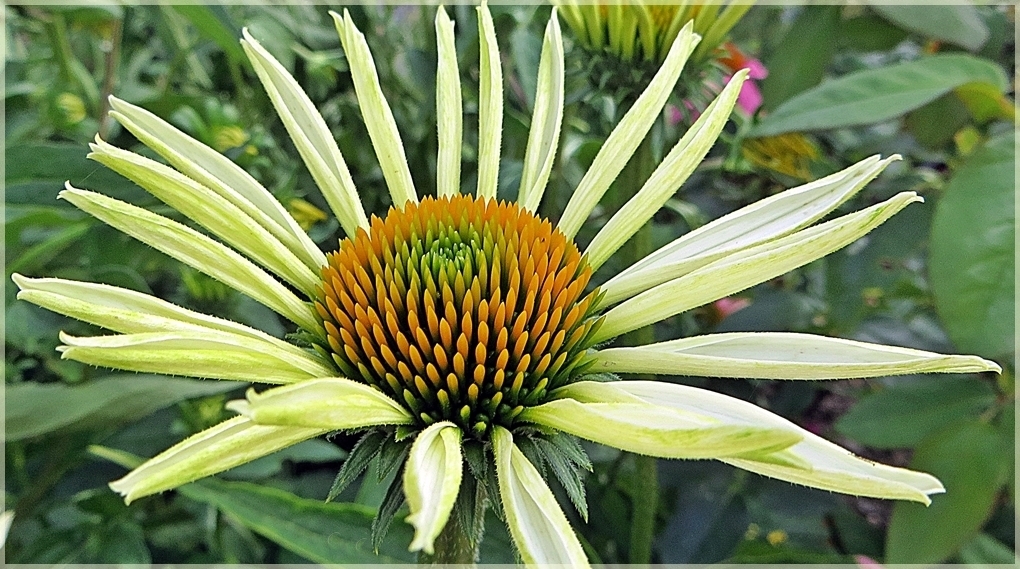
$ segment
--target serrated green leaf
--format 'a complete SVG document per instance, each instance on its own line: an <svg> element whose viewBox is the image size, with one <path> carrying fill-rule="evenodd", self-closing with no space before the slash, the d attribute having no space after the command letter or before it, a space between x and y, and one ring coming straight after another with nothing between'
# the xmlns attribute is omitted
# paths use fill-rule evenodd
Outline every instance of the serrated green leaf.
<svg viewBox="0 0 1020 569"><path fill-rule="evenodd" d="M373 430L362 436L352 449L337 475L327 495L326 501L330 502L346 489L368 466L372 460L379 454L382 445L388 435L385 431Z"/></svg>
<svg viewBox="0 0 1020 569"><path fill-rule="evenodd" d="M405 500L404 493L400 481L402 477L399 472L393 479L387 490L384 498L375 517L372 522L372 545L374 549L378 551L381 547L397 512L403 504Z"/></svg>
<svg viewBox="0 0 1020 569"><path fill-rule="evenodd" d="M559 447L544 438L537 438L535 441L537 446L542 453L544 461L548 464L554 475L566 492L569 498L583 519L588 521L588 511L584 484L579 466L561 451Z"/></svg>

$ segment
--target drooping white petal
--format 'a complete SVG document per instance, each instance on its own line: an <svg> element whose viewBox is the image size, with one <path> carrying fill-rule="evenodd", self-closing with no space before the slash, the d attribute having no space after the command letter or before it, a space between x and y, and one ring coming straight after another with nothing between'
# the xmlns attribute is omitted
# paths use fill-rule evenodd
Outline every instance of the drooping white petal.
<svg viewBox="0 0 1020 569"><path fill-rule="evenodd" d="M640 260L606 282L600 289L605 295L600 304L608 306L655 286L684 275L725 256L754 245L787 235L817 221L854 195L889 164L901 157L894 155L882 161L875 155L830 176L785 191L742 208L684 235Z"/></svg>
<svg viewBox="0 0 1020 569"><path fill-rule="evenodd" d="M437 160L437 193L439 197L457 195L460 190L460 175L462 144L463 115L460 78L454 34L454 23L447 14L443 6L439 6L435 24L436 28L438 56L436 86L438 147Z"/></svg>
<svg viewBox="0 0 1020 569"><path fill-rule="evenodd" d="M57 348L64 358L92 365L140 372L271 383L288 383L332 375L335 371L296 346L283 347L275 344L217 331L155 332L93 337L74 337L63 333L59 336L64 345Z"/></svg>
<svg viewBox="0 0 1020 569"><path fill-rule="evenodd" d="M251 461L329 431L322 429L316 429L257 425L243 417L234 417L215 426L195 434L146 462L120 479L109 484L110 488L123 496L127 504L138 498L164 491Z"/></svg>
<svg viewBox="0 0 1020 569"><path fill-rule="evenodd" d="M492 440L500 498L511 534L525 564L532 566L588 567L589 563L581 545L552 493L540 474L514 443L512 434L503 427L494 426Z"/></svg>
<svg viewBox="0 0 1020 569"><path fill-rule="evenodd" d="M766 426L795 433L802 437L801 442L777 454L790 455L808 466L797 466L795 462L770 460L766 458L724 457L719 459L740 468L768 476L813 487L847 494L880 498L913 500L927 504L931 502L927 495L945 492L941 483L931 475L880 464L861 458L781 417L750 403L706 390L686 386L650 381L624 381L613 384L618 388L647 402L682 410L706 414L731 423Z"/></svg>
<svg viewBox="0 0 1020 569"><path fill-rule="evenodd" d="M740 291L778 276L820 258L849 244L867 233L911 203L923 200L913 192L903 192L884 202L778 239L760 244L729 255L684 276L659 285L624 302L606 313L602 326L595 335L592 341L600 342Z"/></svg>
<svg viewBox="0 0 1020 569"><path fill-rule="evenodd" d="M633 154L659 115L687 60L700 38L692 32L692 26L686 26L677 37L666 59L648 86L608 137L571 197L558 224L558 229L569 238L573 238L586 219ZM586 10L584 14L597 13L597 10Z"/></svg>
<svg viewBox="0 0 1020 569"><path fill-rule="evenodd" d="M224 283L270 308L304 329L323 337L324 331L316 313L282 284L238 253L179 223L143 209L97 193L78 189L66 184L66 189L57 195L109 225Z"/></svg>
<svg viewBox="0 0 1020 569"><path fill-rule="evenodd" d="M449 420L433 424L421 432L414 441L404 470L404 491L411 513L405 520L415 528L415 536L408 550L414 551L424 550L427 554L434 554L433 544L447 523L459 493L463 472L461 448L461 430Z"/></svg>
<svg viewBox="0 0 1020 569"><path fill-rule="evenodd" d="M477 196L491 198L496 196L498 185L498 177L501 143L503 111L503 80L500 56L492 18L487 6L483 4L477 8L479 40L479 96L478 177Z"/></svg>
<svg viewBox="0 0 1020 569"><path fill-rule="evenodd" d="M325 121L312 102L286 69L244 29L241 43L269 97L314 180L347 235L352 237L359 228L368 228L368 221L350 173L338 147Z"/></svg>
<svg viewBox="0 0 1020 569"><path fill-rule="evenodd" d="M618 373L648 373L742 378L823 380L940 372L951 373L976 373L986 371L1002 371L996 363L975 356L963 355L946 355L918 350L798 333L750 333L711 334L635 347L613 348L599 351L594 356L594 370Z"/></svg>
<svg viewBox="0 0 1020 569"><path fill-rule="evenodd" d="M572 434L596 442L631 452L664 458L702 459L781 451L800 441L800 435L771 427L724 422L703 413L677 410L644 402L617 390L615 384L580 381L555 390L552 395L558 399L533 407L526 408L520 415L521 420L532 422Z"/></svg>
<svg viewBox="0 0 1020 569"><path fill-rule="evenodd" d="M222 154L194 139L146 110L111 96L109 100L112 110L110 114L149 148L156 152L185 175L222 196L249 216L282 242L312 270L317 270L326 264L325 256L274 196L244 170Z"/></svg>
<svg viewBox="0 0 1020 569"><path fill-rule="evenodd" d="M356 27L345 8L343 17L334 12L330 12L341 40L351 74L363 118L392 198L394 206L401 207L407 202L418 201L400 136L390 108L382 92L374 61L364 36Z"/></svg>
<svg viewBox="0 0 1020 569"><path fill-rule="evenodd" d="M545 32L539 68L534 110L517 202L520 206L532 212L537 209L542 199L557 152L563 114L564 96L564 50L555 6Z"/></svg>
<svg viewBox="0 0 1020 569"><path fill-rule="evenodd" d="M97 137L95 143L91 145L92 152L88 156L131 180L174 209L206 228L214 235L297 288L310 297L314 297L321 280L317 274L320 267L310 268L276 237L241 209L219 194L166 166L152 160L110 145Z"/></svg>
<svg viewBox="0 0 1020 569"><path fill-rule="evenodd" d="M747 72L743 70L736 73L725 88L678 142L641 188L607 223L595 236L585 252L593 271L599 267L626 242L673 196L711 149L732 112Z"/></svg>
<svg viewBox="0 0 1020 569"><path fill-rule="evenodd" d="M378 390L366 384L343 378L331 377L305 381L272 389L259 393L249 390L246 401L240 400L229 403L228 408L239 412L258 424L343 430L378 425L408 424L413 420L408 411Z"/></svg>

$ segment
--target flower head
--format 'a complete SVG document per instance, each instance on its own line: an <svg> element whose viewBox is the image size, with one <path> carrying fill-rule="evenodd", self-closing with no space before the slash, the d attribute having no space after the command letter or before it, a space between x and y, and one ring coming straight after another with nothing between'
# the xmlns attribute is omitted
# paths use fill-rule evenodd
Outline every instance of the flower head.
<svg viewBox="0 0 1020 569"><path fill-rule="evenodd" d="M650 381L594 381L610 373L654 373L809 380L939 371L966 372L998 369L988 361L800 334L713 334L630 348L606 347L613 337L744 290L845 246L919 198L910 191L856 213L813 225L876 176L892 160L873 157L833 175L763 200L689 233L594 288L591 275L669 199L708 152L734 107L747 72L739 71L655 170L644 186L582 249L572 239L654 123L697 41L689 24L676 33L654 78L603 145L556 224L536 215L556 154L563 109L563 51L556 11L546 28L533 118L517 203L496 200L502 113L502 76L495 32L487 9L478 9L481 58L478 186L462 194L460 178L462 115L452 22L441 8L437 17L439 150L435 197L421 197L413 185L396 125L382 93L367 44L346 13L335 16L364 119L394 204L384 218L366 216L347 166L322 117L286 70L246 32L243 46L296 146L347 236L332 253L324 254L271 194L234 163L145 110L113 99L113 116L171 166L95 141L91 157L129 178L201 226L219 241L165 217L97 193L68 187L60 196L96 217L266 305L301 329L294 344L246 326L188 310L148 295L100 284L15 276L20 298L111 330L115 335L85 338L61 335L63 358L122 369L276 384L227 406L239 415L186 439L110 485L129 501L208 476L312 437L340 430L366 431L339 475L334 494L385 447L403 459L403 475L390 491L396 505L406 496L415 533L411 549L432 552L455 507L471 507L478 487L485 487L502 511L524 562L586 565L585 553L531 457L545 457L583 513L584 496L575 475L591 465L573 436L663 458L716 459L765 475L843 493L926 502L943 487L929 475L868 462L757 406L702 389Z"/></svg>

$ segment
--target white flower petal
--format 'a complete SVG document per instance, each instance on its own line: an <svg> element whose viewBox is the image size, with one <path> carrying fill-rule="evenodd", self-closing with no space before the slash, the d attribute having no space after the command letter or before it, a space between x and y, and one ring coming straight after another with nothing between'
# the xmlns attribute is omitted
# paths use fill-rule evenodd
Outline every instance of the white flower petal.
<svg viewBox="0 0 1020 569"><path fill-rule="evenodd" d="M185 175L212 190L240 209L282 242L312 270L317 270L327 262L325 256L274 196L239 166L222 154L192 138L160 118L146 110L111 96L109 100L112 110L110 114L149 148L155 151Z"/></svg>
<svg viewBox="0 0 1020 569"><path fill-rule="evenodd" d="M395 207L401 207L408 201L414 202L418 201L400 136L391 111L382 91L372 56L364 36L356 27L345 8L343 17L334 12L330 12L341 40L364 121Z"/></svg>
<svg viewBox="0 0 1020 569"><path fill-rule="evenodd" d="M650 381L622 381L614 384L618 388L647 402L686 411L706 414L731 423L763 426L786 430L802 437L801 442L779 453L788 455L810 466L806 467L766 458L724 457L719 459L740 468L768 476L813 487L847 494L880 498L911 500L929 504L928 495L945 491L942 484L935 478L927 474L883 465L861 458L781 417L750 403L706 390L686 386Z"/></svg>
<svg viewBox="0 0 1020 569"><path fill-rule="evenodd" d="M724 422L705 414L672 409L644 402L619 391L615 384L580 381L555 390L553 394L557 399L538 406L526 408L520 415L521 420L533 422L603 444L636 453L664 458L705 459L781 451L800 441L800 435L775 428Z"/></svg>
<svg viewBox="0 0 1020 569"><path fill-rule="evenodd" d="M677 37L666 59L648 86L608 137L568 202L557 228L569 238L573 238L586 219L633 154L661 112L666 100L673 89L688 57L699 39L687 25ZM585 14L597 14L598 10L585 10Z"/></svg>
<svg viewBox="0 0 1020 569"><path fill-rule="evenodd" d="M918 350L798 333L751 333L712 334L630 348L612 348L596 352L594 370L618 373L646 373L740 378L825 380L939 372L952 373L973 373L1002 370L996 363L975 356L946 355Z"/></svg>
<svg viewBox="0 0 1020 569"><path fill-rule="evenodd" d="M493 430L492 442L495 459L500 498L511 534L525 564L531 566L551 566L588 567L589 563L581 545L552 493L539 473L513 442L512 434L502 427L496 426Z"/></svg>
<svg viewBox="0 0 1020 569"><path fill-rule="evenodd" d="M377 425L394 425L412 423L412 417L405 409L378 390L366 384L348 379L335 377L310 380L272 389L259 393L249 390L246 401L231 402L228 407L243 414L259 424L344 430Z"/></svg>
<svg viewBox="0 0 1020 569"><path fill-rule="evenodd" d="M537 209L542 199L557 152L563 114L564 98L564 50L555 6L546 29L541 54L533 115L517 202L522 207L533 212Z"/></svg>
<svg viewBox="0 0 1020 569"><path fill-rule="evenodd" d="M435 22L438 54L436 88L438 145L437 162L437 195L440 197L458 195L460 191L460 172L462 147L463 113L461 95L461 87L454 32L454 23L448 16L443 6L440 5Z"/></svg>
<svg viewBox="0 0 1020 569"><path fill-rule="evenodd" d="M412 445L404 471L403 481L405 494L411 514L405 520L415 527L415 536L408 550L415 551L423 550L427 554L434 554L433 544L449 520L460 489L463 472L461 448L461 430L453 423L446 421L432 424L419 434Z"/></svg>
<svg viewBox="0 0 1020 569"><path fill-rule="evenodd" d="M477 10L479 31L479 96L478 177L477 196L494 198L497 194L503 112L503 81L500 56L492 18L487 6L483 3Z"/></svg>
<svg viewBox="0 0 1020 569"><path fill-rule="evenodd" d="M615 276L599 288L606 294L600 305L608 306L655 286L686 274L734 252L787 235L817 221L854 195L889 164L901 157L894 155L884 160L872 156L846 169L810 183L790 189L742 208L684 235L647 256Z"/></svg>
<svg viewBox="0 0 1020 569"><path fill-rule="evenodd" d="M74 337L61 332L60 338L65 345L58 347L63 357L92 365L140 372L271 383L288 383L331 375L336 372L319 360L295 346L283 347L266 342L216 331L183 331L144 333L90 337Z"/></svg>
<svg viewBox="0 0 1020 569"><path fill-rule="evenodd" d="M276 237L241 209L222 196L163 164L113 146L97 137L89 157L128 178L174 209L206 228L214 235L297 288L309 297L313 297L321 280L318 275L320 267L310 268Z"/></svg>
<svg viewBox="0 0 1020 569"><path fill-rule="evenodd" d="M7 510L0 513L0 549L4 546L11 526L14 518L15 512L12 510Z"/></svg>
<svg viewBox="0 0 1020 569"><path fill-rule="evenodd" d="M760 244L729 255L684 276L659 285L624 302L606 313L602 326L593 339L596 343L604 341L745 289L788 272L848 245L873 229L912 202L924 201L913 192L903 192L882 203L778 239Z"/></svg>
<svg viewBox="0 0 1020 569"><path fill-rule="evenodd" d="M592 240L585 252L593 270L597 269L641 228L683 184L713 146L735 105L747 73L743 70L736 73L725 88L678 142L655 170L639 191L620 208Z"/></svg>
<svg viewBox="0 0 1020 569"><path fill-rule="evenodd" d="M358 228L368 228L368 220L347 166L326 123L311 101L287 70L244 29L241 43L278 114L313 178L347 235L354 236Z"/></svg>
<svg viewBox="0 0 1020 569"><path fill-rule="evenodd" d="M235 417L196 434L188 438L146 462L120 479L109 484L110 488L124 496L127 503L139 498L174 488L193 481L234 467L327 432L322 429L266 426L256 425L245 417Z"/></svg>
<svg viewBox="0 0 1020 569"><path fill-rule="evenodd" d="M236 252L181 224L143 209L94 192L76 189L66 183L66 189L59 196L109 225L224 283L270 308L305 329L320 336L324 336L324 331L317 315L311 307L303 302L288 289L261 269Z"/></svg>

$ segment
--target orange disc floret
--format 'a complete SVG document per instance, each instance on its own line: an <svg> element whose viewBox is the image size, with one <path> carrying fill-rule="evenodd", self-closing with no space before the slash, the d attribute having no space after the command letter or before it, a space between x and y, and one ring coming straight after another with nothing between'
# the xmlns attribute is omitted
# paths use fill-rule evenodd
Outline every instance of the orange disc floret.
<svg viewBox="0 0 1020 569"><path fill-rule="evenodd" d="M372 384L406 406L424 425L447 419L479 437L485 437L493 423L509 427L524 407L545 402L550 391L575 379L583 371L587 348L599 321L592 315L596 292L585 293L592 271L574 244L548 222L512 203L467 196L431 198L390 210L384 219L373 216L368 229L340 242L340 249L329 255L316 308L325 325L331 358L345 375Z"/></svg>

